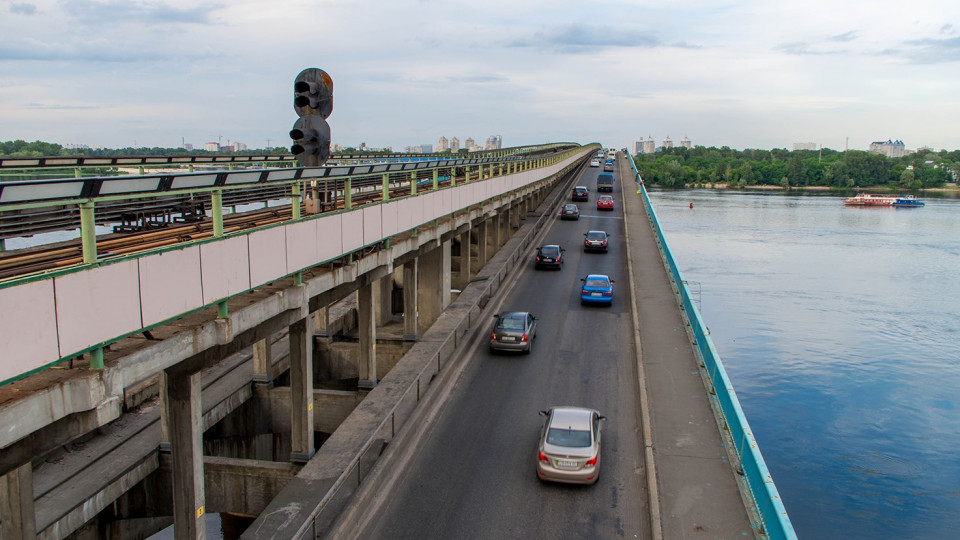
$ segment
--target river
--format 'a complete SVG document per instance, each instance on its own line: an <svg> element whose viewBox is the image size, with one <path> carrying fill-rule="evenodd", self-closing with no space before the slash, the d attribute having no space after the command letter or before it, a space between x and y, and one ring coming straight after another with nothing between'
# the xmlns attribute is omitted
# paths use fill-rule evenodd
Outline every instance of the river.
<svg viewBox="0 0 960 540"><path fill-rule="evenodd" d="M926 207L911 209L844 207L840 197L703 190L651 191L651 199L674 256L700 307L799 538L909 538L924 539L957 538L960 533L960 282L960 201L926 198Z"/></svg>

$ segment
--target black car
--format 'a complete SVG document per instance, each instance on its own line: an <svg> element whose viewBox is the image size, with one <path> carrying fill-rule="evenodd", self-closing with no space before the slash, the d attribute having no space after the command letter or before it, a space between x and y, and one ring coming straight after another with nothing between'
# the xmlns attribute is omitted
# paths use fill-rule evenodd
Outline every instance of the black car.
<svg viewBox="0 0 960 540"><path fill-rule="evenodd" d="M574 201L588 201L588 189L584 186L577 186L573 188L572 199Z"/></svg>
<svg viewBox="0 0 960 540"><path fill-rule="evenodd" d="M536 269L543 268L552 268L561 269L563 262L563 254L565 250L560 245L545 245L537 248L537 252L535 262Z"/></svg>
<svg viewBox="0 0 960 540"><path fill-rule="evenodd" d="M609 237L605 231L589 231L584 234L585 238L584 243L584 251L598 251L607 252Z"/></svg>
<svg viewBox="0 0 960 540"><path fill-rule="evenodd" d="M560 216L561 220L579 220L580 213L577 204L565 204L561 211Z"/></svg>

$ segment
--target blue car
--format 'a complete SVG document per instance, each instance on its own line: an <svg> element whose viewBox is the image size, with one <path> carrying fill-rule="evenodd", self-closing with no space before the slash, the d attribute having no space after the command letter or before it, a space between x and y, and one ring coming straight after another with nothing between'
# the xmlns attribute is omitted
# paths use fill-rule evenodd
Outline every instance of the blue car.
<svg viewBox="0 0 960 540"><path fill-rule="evenodd" d="M581 304L612 304L613 296L613 281L606 275L592 274L580 279L583 283L581 290Z"/></svg>

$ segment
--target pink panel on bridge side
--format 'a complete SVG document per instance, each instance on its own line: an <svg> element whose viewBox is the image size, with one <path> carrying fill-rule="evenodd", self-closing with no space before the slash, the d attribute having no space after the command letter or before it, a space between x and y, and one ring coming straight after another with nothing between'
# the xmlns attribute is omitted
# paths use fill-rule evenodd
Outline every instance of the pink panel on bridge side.
<svg viewBox="0 0 960 540"><path fill-rule="evenodd" d="M313 222L317 230L317 235L318 261L327 261L341 256L343 252L342 241L342 219L340 213L335 215L319 218Z"/></svg>
<svg viewBox="0 0 960 540"><path fill-rule="evenodd" d="M246 236L237 236L218 241L205 243L200 246L200 256L203 302L206 305L251 289L248 241Z"/></svg>
<svg viewBox="0 0 960 540"><path fill-rule="evenodd" d="M28 283L0 290L0 341L4 346L4 351L0 358L0 382L38 368L59 358L53 279Z"/></svg>
<svg viewBox="0 0 960 540"><path fill-rule="evenodd" d="M359 211L345 212L341 214L342 224L342 233L343 251L348 252L358 249L363 246L363 214L360 210Z"/></svg>
<svg viewBox="0 0 960 540"><path fill-rule="evenodd" d="M317 238L317 227L313 220L286 225L286 235L287 273L293 273L315 265L319 262L319 252Z"/></svg>
<svg viewBox="0 0 960 540"><path fill-rule="evenodd" d="M389 202L381 205L382 219L382 233L385 238L396 234L400 232L398 211L399 207L399 201L395 202Z"/></svg>
<svg viewBox="0 0 960 540"><path fill-rule="evenodd" d="M128 260L54 278L58 330L61 356L67 357L78 351L138 330L142 328L138 266L137 260Z"/></svg>
<svg viewBox="0 0 960 540"><path fill-rule="evenodd" d="M140 278L140 290L143 326L151 326L197 308L203 304L201 281L200 250L199 245L186 249L166 252L138 259Z"/></svg>
<svg viewBox="0 0 960 540"><path fill-rule="evenodd" d="M382 228L382 214L381 205L366 206L362 209L363 219L363 228L364 232L363 239L363 244L368 245L383 239Z"/></svg>
<svg viewBox="0 0 960 540"><path fill-rule="evenodd" d="M281 226L255 232L247 236L249 253L251 284L253 288L276 280L286 274L286 253L285 228Z"/></svg>

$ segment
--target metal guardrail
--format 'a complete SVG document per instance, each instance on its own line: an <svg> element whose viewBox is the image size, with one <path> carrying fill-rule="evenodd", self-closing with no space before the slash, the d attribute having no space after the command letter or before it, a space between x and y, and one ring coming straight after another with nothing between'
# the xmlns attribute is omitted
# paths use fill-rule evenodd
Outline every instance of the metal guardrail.
<svg viewBox="0 0 960 540"><path fill-rule="evenodd" d="M216 165L273 163L280 162L296 162L295 154L262 154L209 154L162 156L0 156L0 170L9 170L49 168L143 166ZM393 163L448 160L461 157L450 153L340 154L331 155L331 161L352 163L369 162L384 162ZM555 143L555 144L521 147L513 147L495 150L476 152L469 155L476 157L495 157L548 149L558 145L565 145L569 143Z"/></svg>
<svg viewBox="0 0 960 540"><path fill-rule="evenodd" d="M538 158L539 154L517 153L501 157L446 159L431 161L360 164L301 168L257 169L233 171L125 176L117 176L0 182L0 211L40 206L51 203L68 204L84 199L130 195L153 195L182 190L194 190L269 184L305 180L325 180L367 175L381 175L431 169L478 166L522 162ZM575 145L557 145L549 150L558 151Z"/></svg>
<svg viewBox="0 0 960 540"><path fill-rule="evenodd" d="M657 236L661 251L665 259L672 278L679 291L683 310L693 331L697 351L706 369L722 421L734 446L746 486L762 525L763 535L774 540L793 540L798 538L737 397L732 383L725 370L719 354L716 350L698 310L686 282L683 278L660 226L648 194L631 155L627 153L645 206Z"/></svg>

